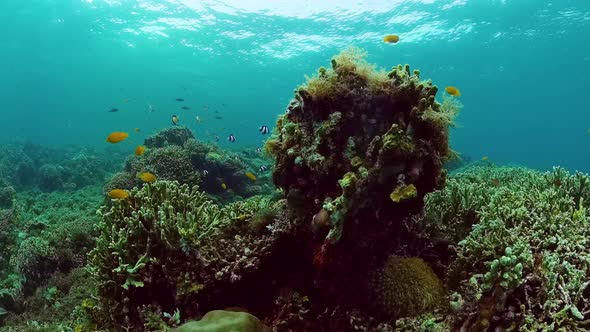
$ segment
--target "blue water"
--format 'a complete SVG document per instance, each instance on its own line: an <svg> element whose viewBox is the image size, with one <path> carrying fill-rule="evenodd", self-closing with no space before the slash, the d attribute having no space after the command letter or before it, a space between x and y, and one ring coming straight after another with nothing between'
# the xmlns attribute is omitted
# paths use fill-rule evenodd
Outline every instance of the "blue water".
<svg viewBox="0 0 590 332"><path fill-rule="evenodd" d="M452 134L452 148L476 159L486 156L498 164L514 163L542 169L557 165L590 172L590 110L587 99L590 73L590 0L467 0L283 1L258 0L208 1L185 0L131 1L99 0L72 1L56 0L3 0L0 5L0 60L0 142L27 140L55 145L72 143L97 147L106 146L105 137L112 131L142 130L120 146L130 149L145 136L169 125L173 113L201 139L209 139L216 134L221 136L220 145L231 146L224 138L232 132L238 140L233 146L259 145L263 138L256 129L261 125L273 126L277 114L283 113L295 87L342 49L351 45L367 49L369 61L386 68L402 63L408 63L440 86L455 85L461 90L464 109ZM400 43L384 44L381 37L391 33L399 34ZM121 109L116 114L107 111L114 107ZM190 106L190 110L179 109L183 105ZM185 98L184 104L174 98ZM156 112L148 112L151 104Z"/></svg>

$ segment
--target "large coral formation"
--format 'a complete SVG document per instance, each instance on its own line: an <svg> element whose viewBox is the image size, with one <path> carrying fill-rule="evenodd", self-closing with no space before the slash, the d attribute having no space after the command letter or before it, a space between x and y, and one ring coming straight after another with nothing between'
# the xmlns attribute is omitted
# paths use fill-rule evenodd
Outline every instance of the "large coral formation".
<svg viewBox="0 0 590 332"><path fill-rule="evenodd" d="M180 127L174 127L162 130L145 140L145 144L148 148L142 156L130 156L125 163L125 171L114 175L103 191L107 192L114 188L129 189L141 185L141 180L136 177L138 173L147 171L152 173L161 180L177 181L182 184L199 185L201 189L213 195L211 197L225 202L245 198L266 192L271 192L271 188L253 185L244 173L254 170L234 153L221 150L218 146L202 143L196 140L188 128ZM222 182L227 186L227 191L221 186Z"/></svg>
<svg viewBox="0 0 590 332"><path fill-rule="evenodd" d="M453 313L446 318L452 328L472 331L495 330L509 328L520 331L577 330L587 329L590 318L588 300L590 289L587 279L590 269L587 263L590 259L590 219L587 210L590 206L590 176L580 173L570 174L559 167L545 174L522 168L497 168L490 166L468 168L450 178L445 189L427 196L424 217L420 220L432 238L451 243L456 247L456 254L448 265L447 284L454 293L451 302Z"/></svg>
<svg viewBox="0 0 590 332"><path fill-rule="evenodd" d="M160 181L139 189L134 189L128 199L116 202L111 208L106 207L100 210L102 221L99 225L100 235L96 247L90 255L90 266L97 281L101 302L98 307L102 311L107 323L114 326L123 322L130 327L141 327L143 305L151 305L153 311L172 312L178 309L185 316L191 317L214 304L222 304L227 293L239 282L258 270L271 253L281 234L288 233L289 223L275 216L263 231L250 225L258 211L272 209L272 203L265 199L256 197L221 208L211 202L203 192L174 182Z"/></svg>
<svg viewBox="0 0 590 332"><path fill-rule="evenodd" d="M341 237L345 228L360 224L398 221L412 211L419 211L421 197L439 187L444 179L441 170L442 164L449 155L448 130L452 117L458 109L456 105L443 106L434 100L438 89L429 81L421 81L417 70L411 72L408 65L395 67L390 73L376 70L364 61L364 52L357 49L350 49L333 58L331 69L321 68L317 76L309 79L307 84L297 89L295 97L289 105L287 114L278 118L276 130L265 148L275 157L276 165L273 175L274 183L283 189L292 204L303 204L311 211L318 211L323 208L331 214L331 229L327 239L336 242ZM392 202L389 196L398 186L412 185L417 189L416 199L409 199L401 203Z"/></svg>

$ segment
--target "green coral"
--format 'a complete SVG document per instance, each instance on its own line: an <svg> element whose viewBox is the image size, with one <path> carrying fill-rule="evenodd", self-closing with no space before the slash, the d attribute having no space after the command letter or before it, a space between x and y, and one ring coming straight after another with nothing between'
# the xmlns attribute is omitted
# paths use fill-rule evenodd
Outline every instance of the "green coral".
<svg viewBox="0 0 590 332"><path fill-rule="evenodd" d="M412 184L408 185L401 185L395 188L390 195L390 198L393 202L398 203L404 200L410 199L416 197L417 195L417 191L416 187Z"/></svg>
<svg viewBox="0 0 590 332"><path fill-rule="evenodd" d="M544 173L523 168L511 167L476 166L464 169L450 177L444 190L427 195L425 212L420 222L425 225L434 238L443 238L456 245L456 255L448 267L447 283L463 301L455 306L456 315L452 320L458 325L478 327L513 326L519 330L574 330L586 328L590 310L585 294L590 290L588 281L590 254L590 219L588 215L589 177L582 173L571 174L560 168ZM518 307L511 306L524 298L528 299ZM492 317L503 317L499 321Z"/></svg>
<svg viewBox="0 0 590 332"><path fill-rule="evenodd" d="M99 314L106 326L114 326L117 322L128 321L130 326L142 326L140 311L143 306L149 304L161 312L170 312L177 309L182 312L191 311L196 301L202 300L201 305L206 305L208 296L216 283L237 282L245 275L254 271L263 257L269 253L268 249L276 240L265 228L274 222L272 202L259 196L222 207L212 203L204 192L176 182L158 181L141 189L133 189L128 199L115 201L112 205L101 208L98 213L102 220L98 226L100 234L95 248L89 255L90 269L98 284ZM228 266L233 259L236 263L232 267Z"/></svg>
<svg viewBox="0 0 590 332"><path fill-rule="evenodd" d="M440 304L444 293L441 280L436 276L432 270L422 259L415 257L408 258L395 256L390 256L381 268L371 274L369 286L372 296L371 300L379 311L391 318L412 317L420 314Z"/></svg>
<svg viewBox="0 0 590 332"><path fill-rule="evenodd" d="M207 313L198 321L187 322L175 330L177 332L257 332L270 332L270 328L266 327L258 318L246 312L242 312L221 310L214 310Z"/></svg>

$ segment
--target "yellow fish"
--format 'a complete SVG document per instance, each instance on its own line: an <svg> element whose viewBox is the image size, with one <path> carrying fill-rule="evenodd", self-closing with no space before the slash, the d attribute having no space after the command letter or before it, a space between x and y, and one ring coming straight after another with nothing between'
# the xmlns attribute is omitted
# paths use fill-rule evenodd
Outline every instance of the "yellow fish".
<svg viewBox="0 0 590 332"><path fill-rule="evenodd" d="M137 175L137 177L140 179L145 182L152 183L156 181L156 176L149 172L142 172Z"/></svg>
<svg viewBox="0 0 590 332"><path fill-rule="evenodd" d="M173 125L177 125L179 121L179 119L177 115L173 115L172 118L172 123Z"/></svg>
<svg viewBox="0 0 590 332"><path fill-rule="evenodd" d="M480 159L483 161L484 161L488 160L488 156L485 156Z"/></svg>
<svg viewBox="0 0 590 332"><path fill-rule="evenodd" d="M389 43L397 43L399 40L399 36L394 34L389 34L391 35L386 35L383 39L384 42Z"/></svg>
<svg viewBox="0 0 590 332"><path fill-rule="evenodd" d="M129 193L125 190L119 189L112 189L108 194L109 197L114 199L118 199L122 200L127 198L129 197Z"/></svg>
<svg viewBox="0 0 590 332"><path fill-rule="evenodd" d="M109 134L106 140L107 142L112 143L118 143L128 138L129 134L125 132L111 132L113 133Z"/></svg>
<svg viewBox="0 0 590 332"><path fill-rule="evenodd" d="M221 188L225 190L227 189L227 185L225 183L221 183Z"/></svg>
<svg viewBox="0 0 590 332"><path fill-rule="evenodd" d="M146 149L145 146L140 146L142 145L138 146L137 146L135 150L135 154L136 156L140 156L143 155Z"/></svg>
<svg viewBox="0 0 590 332"><path fill-rule="evenodd" d="M458 97L461 96L460 90L453 86L447 86L445 89L446 92L451 95L454 96Z"/></svg>
<svg viewBox="0 0 590 332"><path fill-rule="evenodd" d="M257 178L256 177L253 173L249 172L247 172L245 173L246 177L248 177L250 180L255 181L256 181Z"/></svg>
<svg viewBox="0 0 590 332"><path fill-rule="evenodd" d="M137 132L135 133L140 132L140 128L134 128L134 131Z"/></svg>

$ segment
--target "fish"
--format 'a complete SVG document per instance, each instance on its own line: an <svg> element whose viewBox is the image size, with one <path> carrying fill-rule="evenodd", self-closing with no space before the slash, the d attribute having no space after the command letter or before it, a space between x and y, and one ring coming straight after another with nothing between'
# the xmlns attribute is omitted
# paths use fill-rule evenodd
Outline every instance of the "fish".
<svg viewBox="0 0 590 332"><path fill-rule="evenodd" d="M109 134L106 140L106 142L113 143L113 144L118 143L128 138L129 134L125 132L111 132L113 133Z"/></svg>
<svg viewBox="0 0 590 332"><path fill-rule="evenodd" d="M227 185L225 183L221 183L221 188L225 190L226 188L227 190Z"/></svg>
<svg viewBox="0 0 590 332"><path fill-rule="evenodd" d="M127 103L131 100L129 98L125 98L121 101L124 103Z"/></svg>
<svg viewBox="0 0 590 332"><path fill-rule="evenodd" d="M201 120L199 116L196 116L195 119L197 123L201 123Z"/></svg>
<svg viewBox="0 0 590 332"><path fill-rule="evenodd" d="M129 192L125 190L119 189L112 189L108 194L109 197L114 199L118 199L122 200L128 198L129 196Z"/></svg>
<svg viewBox="0 0 590 332"><path fill-rule="evenodd" d="M182 108L181 106L181 109L186 110L190 110L191 108L187 106L183 106Z"/></svg>
<svg viewBox="0 0 590 332"><path fill-rule="evenodd" d="M107 112L117 112L120 110L117 108L112 108Z"/></svg>
<svg viewBox="0 0 590 332"><path fill-rule="evenodd" d="M256 177L253 173L249 172L247 172L245 173L246 177L248 177L250 180L255 181L256 181L257 178Z"/></svg>
<svg viewBox="0 0 590 332"><path fill-rule="evenodd" d="M175 100L179 102L184 102L184 99L182 98L176 98Z"/></svg>
<svg viewBox="0 0 590 332"><path fill-rule="evenodd" d="M495 187L499 187L500 185L500 181L498 179L494 178L493 180L492 178L492 185Z"/></svg>
<svg viewBox="0 0 590 332"><path fill-rule="evenodd" d="M156 181L156 176L149 172L140 172L142 173L138 173L137 177L143 181L145 182L152 183Z"/></svg>
<svg viewBox="0 0 590 332"><path fill-rule="evenodd" d="M146 148L145 147L140 145L141 146L137 146L135 150L135 154L136 156L140 156L144 154Z"/></svg>
<svg viewBox="0 0 590 332"><path fill-rule="evenodd" d="M390 35L386 35L383 39L384 42L389 43L397 43L399 40L399 36L394 34L388 34Z"/></svg>
<svg viewBox="0 0 590 332"><path fill-rule="evenodd" d="M148 110L151 114L151 112L155 112L156 110L153 105L149 104L147 104L148 108Z"/></svg>
<svg viewBox="0 0 590 332"><path fill-rule="evenodd" d="M266 171L268 169L267 166L263 165L262 164L259 168L259 171L262 172Z"/></svg>
<svg viewBox="0 0 590 332"><path fill-rule="evenodd" d="M269 132L269 128L266 126L264 125L260 127L259 130L262 134L263 135L268 134Z"/></svg>
<svg viewBox="0 0 590 332"><path fill-rule="evenodd" d="M254 150L258 153L261 153L262 152L262 148L260 147L259 147Z"/></svg>
<svg viewBox="0 0 590 332"><path fill-rule="evenodd" d="M207 176L209 173L209 171L205 170L203 170L202 173L203 176Z"/></svg>
<svg viewBox="0 0 590 332"><path fill-rule="evenodd" d="M179 121L179 119L177 115L173 115L172 118L172 123L173 125L177 125Z"/></svg>
<svg viewBox="0 0 590 332"><path fill-rule="evenodd" d="M214 138L214 139L217 143L219 140L219 135L215 135Z"/></svg>
<svg viewBox="0 0 590 332"><path fill-rule="evenodd" d="M228 141L234 143L236 140L235 136L232 134L231 133L228 137Z"/></svg>
<svg viewBox="0 0 590 332"><path fill-rule="evenodd" d="M214 117L216 118L214 119L223 119L223 117L218 115Z"/></svg>
<svg viewBox="0 0 590 332"><path fill-rule="evenodd" d="M453 86L447 86L445 89L446 92L451 95L457 97L461 96L460 90Z"/></svg>
<svg viewBox="0 0 590 332"><path fill-rule="evenodd" d="M487 161L488 160L488 156L485 156L480 159L483 161Z"/></svg>
<svg viewBox="0 0 590 332"><path fill-rule="evenodd" d="M134 128L134 130L136 133L140 132L140 128Z"/></svg>

